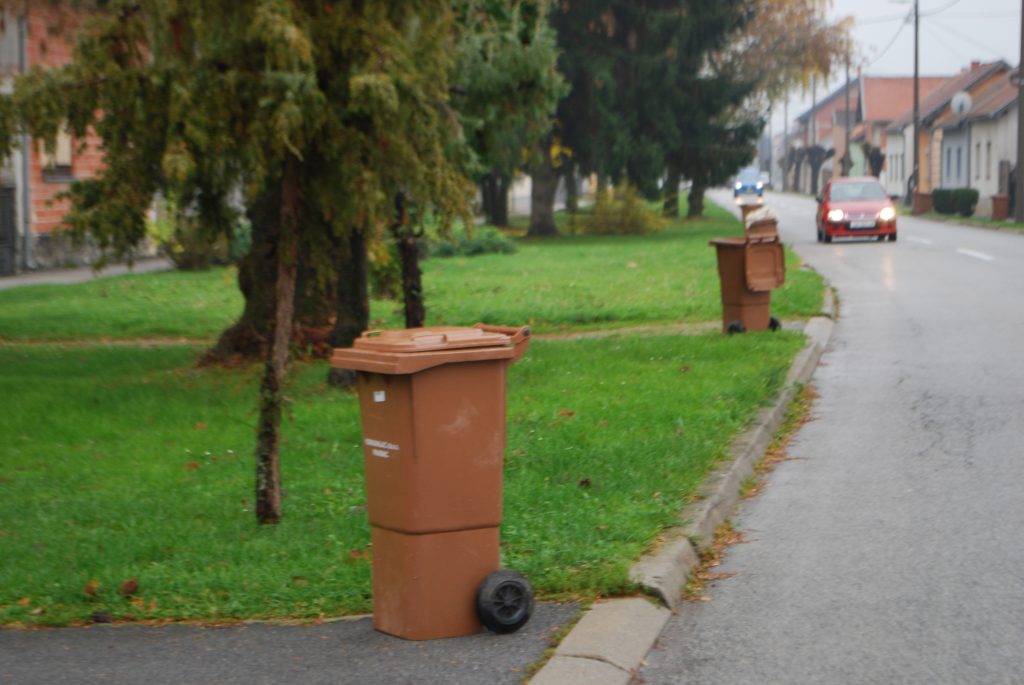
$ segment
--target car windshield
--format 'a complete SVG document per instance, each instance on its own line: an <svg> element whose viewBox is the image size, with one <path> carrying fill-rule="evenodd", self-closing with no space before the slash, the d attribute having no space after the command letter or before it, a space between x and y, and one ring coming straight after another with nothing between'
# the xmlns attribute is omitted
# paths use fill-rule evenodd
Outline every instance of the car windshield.
<svg viewBox="0 0 1024 685"><path fill-rule="evenodd" d="M869 182L852 182L837 184L832 187L830 199L834 201L879 200L886 199L886 195L884 189L880 183L867 181Z"/></svg>
<svg viewBox="0 0 1024 685"><path fill-rule="evenodd" d="M738 173L737 178L740 181L750 183L758 181L760 176L758 169L747 168L742 170Z"/></svg>

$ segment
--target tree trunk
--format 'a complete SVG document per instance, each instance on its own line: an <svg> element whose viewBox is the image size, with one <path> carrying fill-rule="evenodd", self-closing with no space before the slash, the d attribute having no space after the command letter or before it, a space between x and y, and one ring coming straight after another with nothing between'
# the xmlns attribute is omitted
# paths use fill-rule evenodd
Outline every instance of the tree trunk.
<svg viewBox="0 0 1024 685"><path fill-rule="evenodd" d="M423 327L425 320L425 309L422 286L422 274L419 265L419 246L418 239L415 234L404 231L400 231L397 237L397 245L401 263L405 321L405 327L410 328Z"/></svg>
<svg viewBox="0 0 1024 685"><path fill-rule="evenodd" d="M704 207L704 202L705 186L703 182L693 181L688 196L688 205L687 218L703 217Z"/></svg>
<svg viewBox="0 0 1024 685"><path fill-rule="evenodd" d="M579 206L579 192L578 179L575 164L566 164L564 173L566 192L566 209L572 214L577 214Z"/></svg>
<svg viewBox="0 0 1024 685"><path fill-rule="evenodd" d="M681 173L678 167L673 164L669 164L667 170L667 175L662 212L665 217L677 218L679 213L679 187L681 180Z"/></svg>
<svg viewBox="0 0 1024 685"><path fill-rule="evenodd" d="M481 196L481 207L486 223L493 223L495 207L495 178L493 173L489 173L482 178L479 183L479 187Z"/></svg>
<svg viewBox="0 0 1024 685"><path fill-rule="evenodd" d="M531 191L531 209L530 222L527 234L530 237L543 237L559 235L554 219L554 205L558 182L558 177L552 165L549 152L551 139L547 138L541 142L540 159L531 169L532 186Z"/></svg>
<svg viewBox="0 0 1024 685"><path fill-rule="evenodd" d="M299 218L299 193L298 160L290 158L286 161L282 186L279 228L270 238L276 246L277 271L276 275L272 340L264 367L264 374L261 382L258 430L256 452L256 515L260 524L277 524L282 515L280 468L280 423L284 381L291 339L297 269L297 254Z"/></svg>
<svg viewBox="0 0 1024 685"><path fill-rule="evenodd" d="M368 267L367 247L364 232L353 227L339 252L337 262L337 296L335 310L335 324L330 337L330 344L335 347L350 347L358 336L367 329L369 322Z"/></svg>
<svg viewBox="0 0 1024 685"><path fill-rule="evenodd" d="M356 339L369 325L368 262L366 241L363 232L353 227L347 237L341 240L337 250L336 269L337 284L335 306L335 323L329 338L330 347L351 347ZM356 371L349 369L330 368L327 375L327 385L345 388L354 386L356 381Z"/></svg>
<svg viewBox="0 0 1024 685"><path fill-rule="evenodd" d="M278 271L277 248L273 236L277 235L281 209L281 196L279 191L271 191L260 196L247 211L252 227L253 242L250 251L240 262L238 272L238 284L245 301L243 312L239 319L221 334L216 344L204 356L205 363L222 363L238 358L256 360L265 357L272 340L275 312L275 285ZM335 307L334 278L319 278L308 250L297 250L296 262L297 266L293 320L297 330L293 330L303 348L308 344L323 346Z"/></svg>
<svg viewBox="0 0 1024 685"><path fill-rule="evenodd" d="M495 186L492 210L490 221L494 226L505 227L509 226L509 196L510 180L499 175L495 180Z"/></svg>
<svg viewBox="0 0 1024 685"><path fill-rule="evenodd" d="M221 334L216 344L206 355L206 362L224 362L236 356L248 358L258 358L265 355L273 326L275 296L274 287L277 269L274 240L277 233L277 223L280 218L280 192L265 192L246 211L251 224L252 243L249 253L240 260L238 271L238 284L245 301L243 312L239 319Z"/></svg>

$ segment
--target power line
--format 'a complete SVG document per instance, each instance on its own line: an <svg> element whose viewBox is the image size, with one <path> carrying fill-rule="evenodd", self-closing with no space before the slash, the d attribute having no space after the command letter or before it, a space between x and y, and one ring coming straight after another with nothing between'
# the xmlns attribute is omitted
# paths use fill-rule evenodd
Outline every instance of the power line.
<svg viewBox="0 0 1024 685"><path fill-rule="evenodd" d="M965 63L969 61L969 59L964 57L960 50L955 48L943 39L943 38L934 28L941 28L939 25L933 22L922 25L928 32L931 37L948 51L956 56L961 63Z"/></svg>
<svg viewBox="0 0 1024 685"><path fill-rule="evenodd" d="M958 39L971 44L976 47L980 48L990 54L1000 58L1004 58L999 53L993 50L991 46L971 38L965 34L947 26L939 21L930 21L929 25L942 29L950 35L954 36Z"/></svg>
<svg viewBox="0 0 1024 685"><path fill-rule="evenodd" d="M906 26L912 14L912 10L908 14L904 16L904 20L900 25L897 31L883 50L870 62L865 65L865 68L871 66L881 59L895 43Z"/></svg>
<svg viewBox="0 0 1024 685"><path fill-rule="evenodd" d="M941 13L951 8L960 2L960 0L952 0L952 1L938 9L934 9L930 11L921 13L919 17L927 17L936 15Z"/></svg>
<svg viewBox="0 0 1024 685"><path fill-rule="evenodd" d="M856 25L861 26L882 23L899 20L906 21L909 17L903 14L895 14L854 21ZM934 10L919 13L919 18L930 17L940 14L951 8L960 2L960 0L953 0L946 5ZM1016 13L1004 14L1000 13L987 15L993 17L1014 17L1019 15ZM984 16L976 14L965 14L960 16L971 17Z"/></svg>

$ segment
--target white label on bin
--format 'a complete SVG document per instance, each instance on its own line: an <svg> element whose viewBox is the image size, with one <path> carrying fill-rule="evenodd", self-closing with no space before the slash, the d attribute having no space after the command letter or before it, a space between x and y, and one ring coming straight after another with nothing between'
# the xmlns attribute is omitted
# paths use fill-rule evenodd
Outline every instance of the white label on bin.
<svg viewBox="0 0 1024 685"><path fill-rule="evenodd" d="M385 391L374 391L373 395L373 399L375 403L382 403L386 401L386 395Z"/></svg>
<svg viewBox="0 0 1024 685"><path fill-rule="evenodd" d="M391 453L400 451L400 446L393 443L366 438L364 441L365 445L371 448L371 455L382 458L390 458L396 456Z"/></svg>

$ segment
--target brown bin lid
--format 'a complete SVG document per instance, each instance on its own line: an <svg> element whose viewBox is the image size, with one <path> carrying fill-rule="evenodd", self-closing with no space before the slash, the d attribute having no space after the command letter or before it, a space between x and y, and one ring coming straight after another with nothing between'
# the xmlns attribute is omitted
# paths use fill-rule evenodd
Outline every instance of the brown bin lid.
<svg viewBox="0 0 1024 685"><path fill-rule="evenodd" d="M372 330L364 332L353 344L353 348L371 351L408 353L508 345L512 342L508 335L472 327L449 327L440 326L406 329Z"/></svg>
<svg viewBox="0 0 1024 685"><path fill-rule="evenodd" d="M478 324L473 327L429 327L408 329L374 330L365 332L354 342L352 347L335 349L331 358L331 367L387 374L409 374L450 363L496 360L516 361L526 350L530 336L529 328L500 327Z"/></svg>

